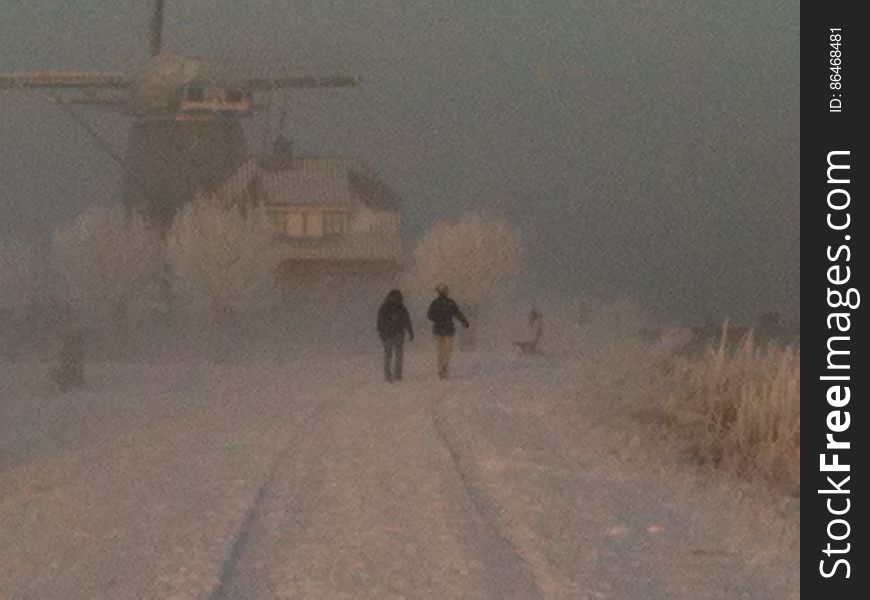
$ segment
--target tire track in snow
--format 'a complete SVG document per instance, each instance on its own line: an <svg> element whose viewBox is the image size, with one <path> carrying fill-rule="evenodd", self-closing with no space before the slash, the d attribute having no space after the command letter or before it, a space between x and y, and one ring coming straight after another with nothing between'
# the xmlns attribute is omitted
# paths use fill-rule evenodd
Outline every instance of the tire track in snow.
<svg viewBox="0 0 870 600"><path fill-rule="evenodd" d="M500 527L495 516L497 511L481 485L476 483L472 468L463 461L456 442L446 423L446 419L438 407L446 396L442 395L431 400L431 416L435 431L447 450L453 465L471 505L495 543L496 548L487 548L481 557L487 563L490 576L488 584L495 598L520 598L524 600L544 597L543 592L534 575L533 569L516 546Z"/></svg>
<svg viewBox="0 0 870 600"><path fill-rule="evenodd" d="M259 519L263 502L267 497L274 482L279 467L302 440L305 434L310 434L312 430L308 427L309 423L320 417L330 405L336 402L332 399L325 399L308 413L297 425L298 431L280 451L273 462L265 479L258 489L228 549L226 556L222 562L219 571L218 582L208 597L209 600L227 600L235 597L228 595L233 588L239 572L237 566L251 540L252 525Z"/></svg>

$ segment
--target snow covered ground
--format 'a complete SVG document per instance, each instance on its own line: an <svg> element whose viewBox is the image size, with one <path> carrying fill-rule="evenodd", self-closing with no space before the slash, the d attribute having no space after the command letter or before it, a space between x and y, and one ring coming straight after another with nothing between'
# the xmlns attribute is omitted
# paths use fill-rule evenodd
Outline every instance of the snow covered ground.
<svg viewBox="0 0 870 600"><path fill-rule="evenodd" d="M379 344L342 351L248 354L242 363L214 365L204 361L90 364L86 391L58 395L45 379L50 365L33 362L0 363L0 599L155 598L473 598L685 599L798 598L798 549L792 521L764 509L766 499L746 497L753 488L707 474L690 465L638 420L652 347L642 342L586 336L573 351L525 358L503 350L458 354L451 381L435 379L430 339L421 332L408 353L406 381L392 385L381 382Z"/></svg>

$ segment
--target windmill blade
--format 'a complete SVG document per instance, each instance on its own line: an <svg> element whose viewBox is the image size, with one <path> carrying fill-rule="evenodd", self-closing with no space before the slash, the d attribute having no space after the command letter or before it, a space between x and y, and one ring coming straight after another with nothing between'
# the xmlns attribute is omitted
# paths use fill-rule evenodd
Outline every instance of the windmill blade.
<svg viewBox="0 0 870 600"><path fill-rule="evenodd" d="M344 75L333 75L319 76L303 75L297 76L259 77L246 79L246 85L253 91L268 91L291 88L328 88L353 87L359 84L359 77Z"/></svg>
<svg viewBox="0 0 870 600"><path fill-rule="evenodd" d="M164 16L164 0L155 0L155 9L150 24L150 54L152 57L158 55L162 49L162 35Z"/></svg>
<svg viewBox="0 0 870 600"><path fill-rule="evenodd" d="M117 90L129 88L131 83L128 77L121 73L103 72L75 72L53 71L30 71L32 72L0 73L0 89L20 90L35 89L69 89L73 90L98 89L113 89Z"/></svg>

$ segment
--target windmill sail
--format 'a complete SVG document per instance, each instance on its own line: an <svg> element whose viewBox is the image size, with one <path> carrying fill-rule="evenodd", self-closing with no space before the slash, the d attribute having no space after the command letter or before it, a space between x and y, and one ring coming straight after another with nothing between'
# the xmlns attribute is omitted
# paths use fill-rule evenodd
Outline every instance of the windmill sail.
<svg viewBox="0 0 870 600"><path fill-rule="evenodd" d="M164 9L164 0L156 0L155 5L155 10L150 23L150 55L153 57L159 54L162 49L162 36Z"/></svg>
<svg viewBox="0 0 870 600"><path fill-rule="evenodd" d="M163 52L163 36L165 0L155 0L147 31L151 58L138 69L128 74L113 72L68 72L52 70L0 74L0 91L44 93L59 103L72 115L69 105L90 105L123 110L133 118L125 158L117 160L125 166L122 196L126 204L137 208L154 223L165 229L170 225L176 211L197 192L214 188L236 169L248 155L240 119L256 112L255 96L285 90L343 88L358 85L358 78L337 70L305 69L284 64L275 69L256 64L231 66L225 63Z"/></svg>
<svg viewBox="0 0 870 600"><path fill-rule="evenodd" d="M113 72L78 72L56 71L28 71L30 72L6 73L0 73L0 89L11 90L52 89L58 90L67 89L79 90L88 89L125 89L130 87L131 81L125 74Z"/></svg>

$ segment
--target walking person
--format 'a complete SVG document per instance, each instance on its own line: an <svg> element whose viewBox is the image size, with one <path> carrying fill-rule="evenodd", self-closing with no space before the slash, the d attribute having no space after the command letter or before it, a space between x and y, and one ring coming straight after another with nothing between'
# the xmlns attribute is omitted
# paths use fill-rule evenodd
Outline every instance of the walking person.
<svg viewBox="0 0 870 600"><path fill-rule="evenodd" d="M454 300L450 298L447 286L442 284L436 288L438 295L430 305L427 315L429 320L433 322L433 332L436 342L436 348L439 379L446 379L448 375L450 359L452 352L455 330L454 319L459 321L466 328L470 327L468 321Z"/></svg>
<svg viewBox="0 0 870 600"><path fill-rule="evenodd" d="M401 381L403 368L403 349L406 332L410 341L414 341L414 334L409 314L404 304L401 292L397 289L393 289L387 295L378 312L377 319L377 330L384 347L384 374L386 382Z"/></svg>

